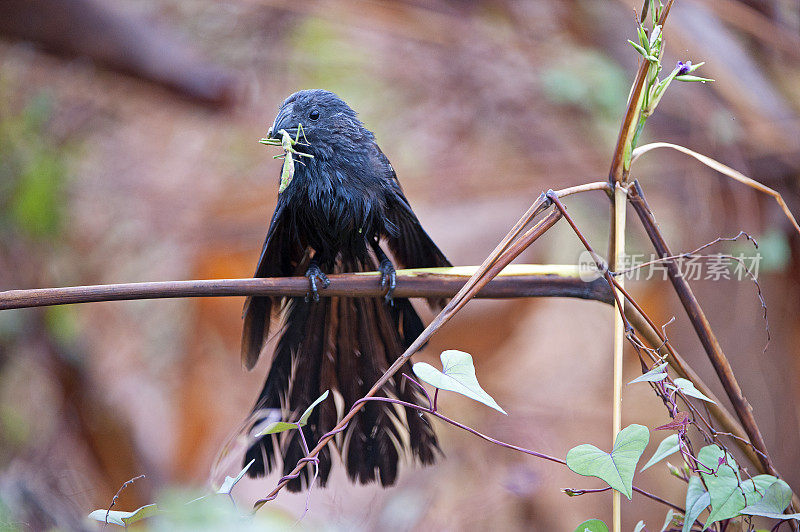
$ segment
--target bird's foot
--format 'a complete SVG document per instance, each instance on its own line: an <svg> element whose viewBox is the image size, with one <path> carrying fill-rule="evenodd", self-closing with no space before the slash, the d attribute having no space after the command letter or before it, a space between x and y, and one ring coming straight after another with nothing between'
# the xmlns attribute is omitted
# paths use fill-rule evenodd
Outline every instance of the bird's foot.
<svg viewBox="0 0 800 532"><path fill-rule="evenodd" d="M328 277L324 274L316 263L312 262L309 266L304 276L309 279L310 285L310 291L306 294L305 299L306 302L312 301L317 303L319 300L319 296L317 283L320 282L323 288L327 288L330 284Z"/></svg>
<svg viewBox="0 0 800 532"><path fill-rule="evenodd" d="M393 293L396 287L396 271L392 263L388 258L384 258L380 262L378 270L381 274L381 287L388 288L385 298L386 302L391 305L393 304Z"/></svg>

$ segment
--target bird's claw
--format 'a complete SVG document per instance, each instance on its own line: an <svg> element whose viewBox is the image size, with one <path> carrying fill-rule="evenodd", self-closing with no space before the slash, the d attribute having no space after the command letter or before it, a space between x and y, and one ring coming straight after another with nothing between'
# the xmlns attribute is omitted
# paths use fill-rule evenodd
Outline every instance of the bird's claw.
<svg viewBox="0 0 800 532"><path fill-rule="evenodd" d="M317 282L321 282L323 288L327 288L330 284L328 277L321 270L317 264L312 263L304 275L309 279L310 286L310 290L306 295L304 299L306 303L310 301L319 302L319 296Z"/></svg>
<svg viewBox="0 0 800 532"><path fill-rule="evenodd" d="M381 274L381 288L388 288L387 292L384 297L387 303L391 305L393 304L393 293L396 287L396 271L393 265L389 259L385 258L379 263L379 271Z"/></svg>

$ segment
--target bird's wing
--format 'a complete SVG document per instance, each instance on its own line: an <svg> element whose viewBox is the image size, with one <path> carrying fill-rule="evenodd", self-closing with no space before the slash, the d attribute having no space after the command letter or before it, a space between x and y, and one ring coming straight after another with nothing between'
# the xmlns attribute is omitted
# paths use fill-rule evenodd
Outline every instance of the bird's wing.
<svg viewBox="0 0 800 532"><path fill-rule="evenodd" d="M288 202L285 194L281 194L271 221L254 277L271 277L292 275L292 261L296 259L286 221L286 206ZM257 361L269 332L271 312L274 304L278 304L278 298L264 297L248 297L245 302L243 313L244 323L243 327L241 352L242 362L247 369L252 369Z"/></svg>
<svg viewBox="0 0 800 532"><path fill-rule="evenodd" d="M280 253L287 244L286 240L288 236L284 230L285 213L288 202L288 195L282 193L279 198L269 226L267 234L262 249L254 277L266 277L277 276L283 274L289 275L290 261L290 255Z"/></svg>
<svg viewBox="0 0 800 532"><path fill-rule="evenodd" d="M395 232L387 231L387 243L398 264L403 268L440 267L448 267L452 265L422 227L404 194L393 167L379 148L375 146L376 150L374 159L374 163L380 173L389 185L387 218L396 228ZM429 300L432 306L441 306L442 300Z"/></svg>

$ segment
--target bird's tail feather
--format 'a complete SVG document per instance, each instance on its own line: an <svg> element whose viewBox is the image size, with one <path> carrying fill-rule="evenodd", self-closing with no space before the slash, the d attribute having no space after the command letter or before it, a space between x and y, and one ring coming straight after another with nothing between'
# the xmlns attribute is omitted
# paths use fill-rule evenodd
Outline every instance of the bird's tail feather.
<svg viewBox="0 0 800 532"><path fill-rule="evenodd" d="M423 330L422 322L408 299L395 299L393 306L386 305L382 298L360 298L332 297L308 304L301 298L290 298L285 306L283 324L267 379L255 409L279 414L278 419L295 420L300 413L327 389L340 394L346 411L369 390L388 367ZM381 402L368 402L352 420L345 431L319 454L319 481L324 486L331 470L331 450L334 446L342 455L349 477L362 483L377 481L389 486L396 480L400 455L407 451L423 464L433 463L438 451L438 442L427 417L415 410ZM305 454L298 431L294 430L277 436L266 436L256 440L247 451L245 462L256 459L248 472L252 476L261 476L277 467L281 455L284 474L288 474ZM335 400L327 399L314 410L303 432L308 446L313 448L322 436L334 427L338 418ZM425 404L419 392L401 377L403 372L410 373L410 365L406 364L384 387L380 394L416 404ZM303 470L300 477L290 482L287 489L298 491L308 484L313 470L312 466ZM337 266L336 271L366 271L375 269L375 265L358 262Z"/></svg>

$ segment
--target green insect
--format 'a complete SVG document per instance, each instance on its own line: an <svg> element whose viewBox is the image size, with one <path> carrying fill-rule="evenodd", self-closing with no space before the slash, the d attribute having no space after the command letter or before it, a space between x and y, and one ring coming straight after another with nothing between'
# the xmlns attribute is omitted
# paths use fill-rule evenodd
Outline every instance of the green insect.
<svg viewBox="0 0 800 532"><path fill-rule="evenodd" d="M293 140L291 136L286 130L282 129L278 132L281 134L281 139L267 138L260 139L258 143L269 145L281 146L285 153L272 157L275 158L284 158L284 163L282 169L279 190L281 194L288 186L293 179L295 168L294 163L296 161L303 164L299 159L295 159L293 156L313 158L313 155L297 151L294 147L296 145L305 146L309 146L308 142L303 129L302 124L299 124L297 134ZM300 142L301 135L305 142Z"/></svg>

